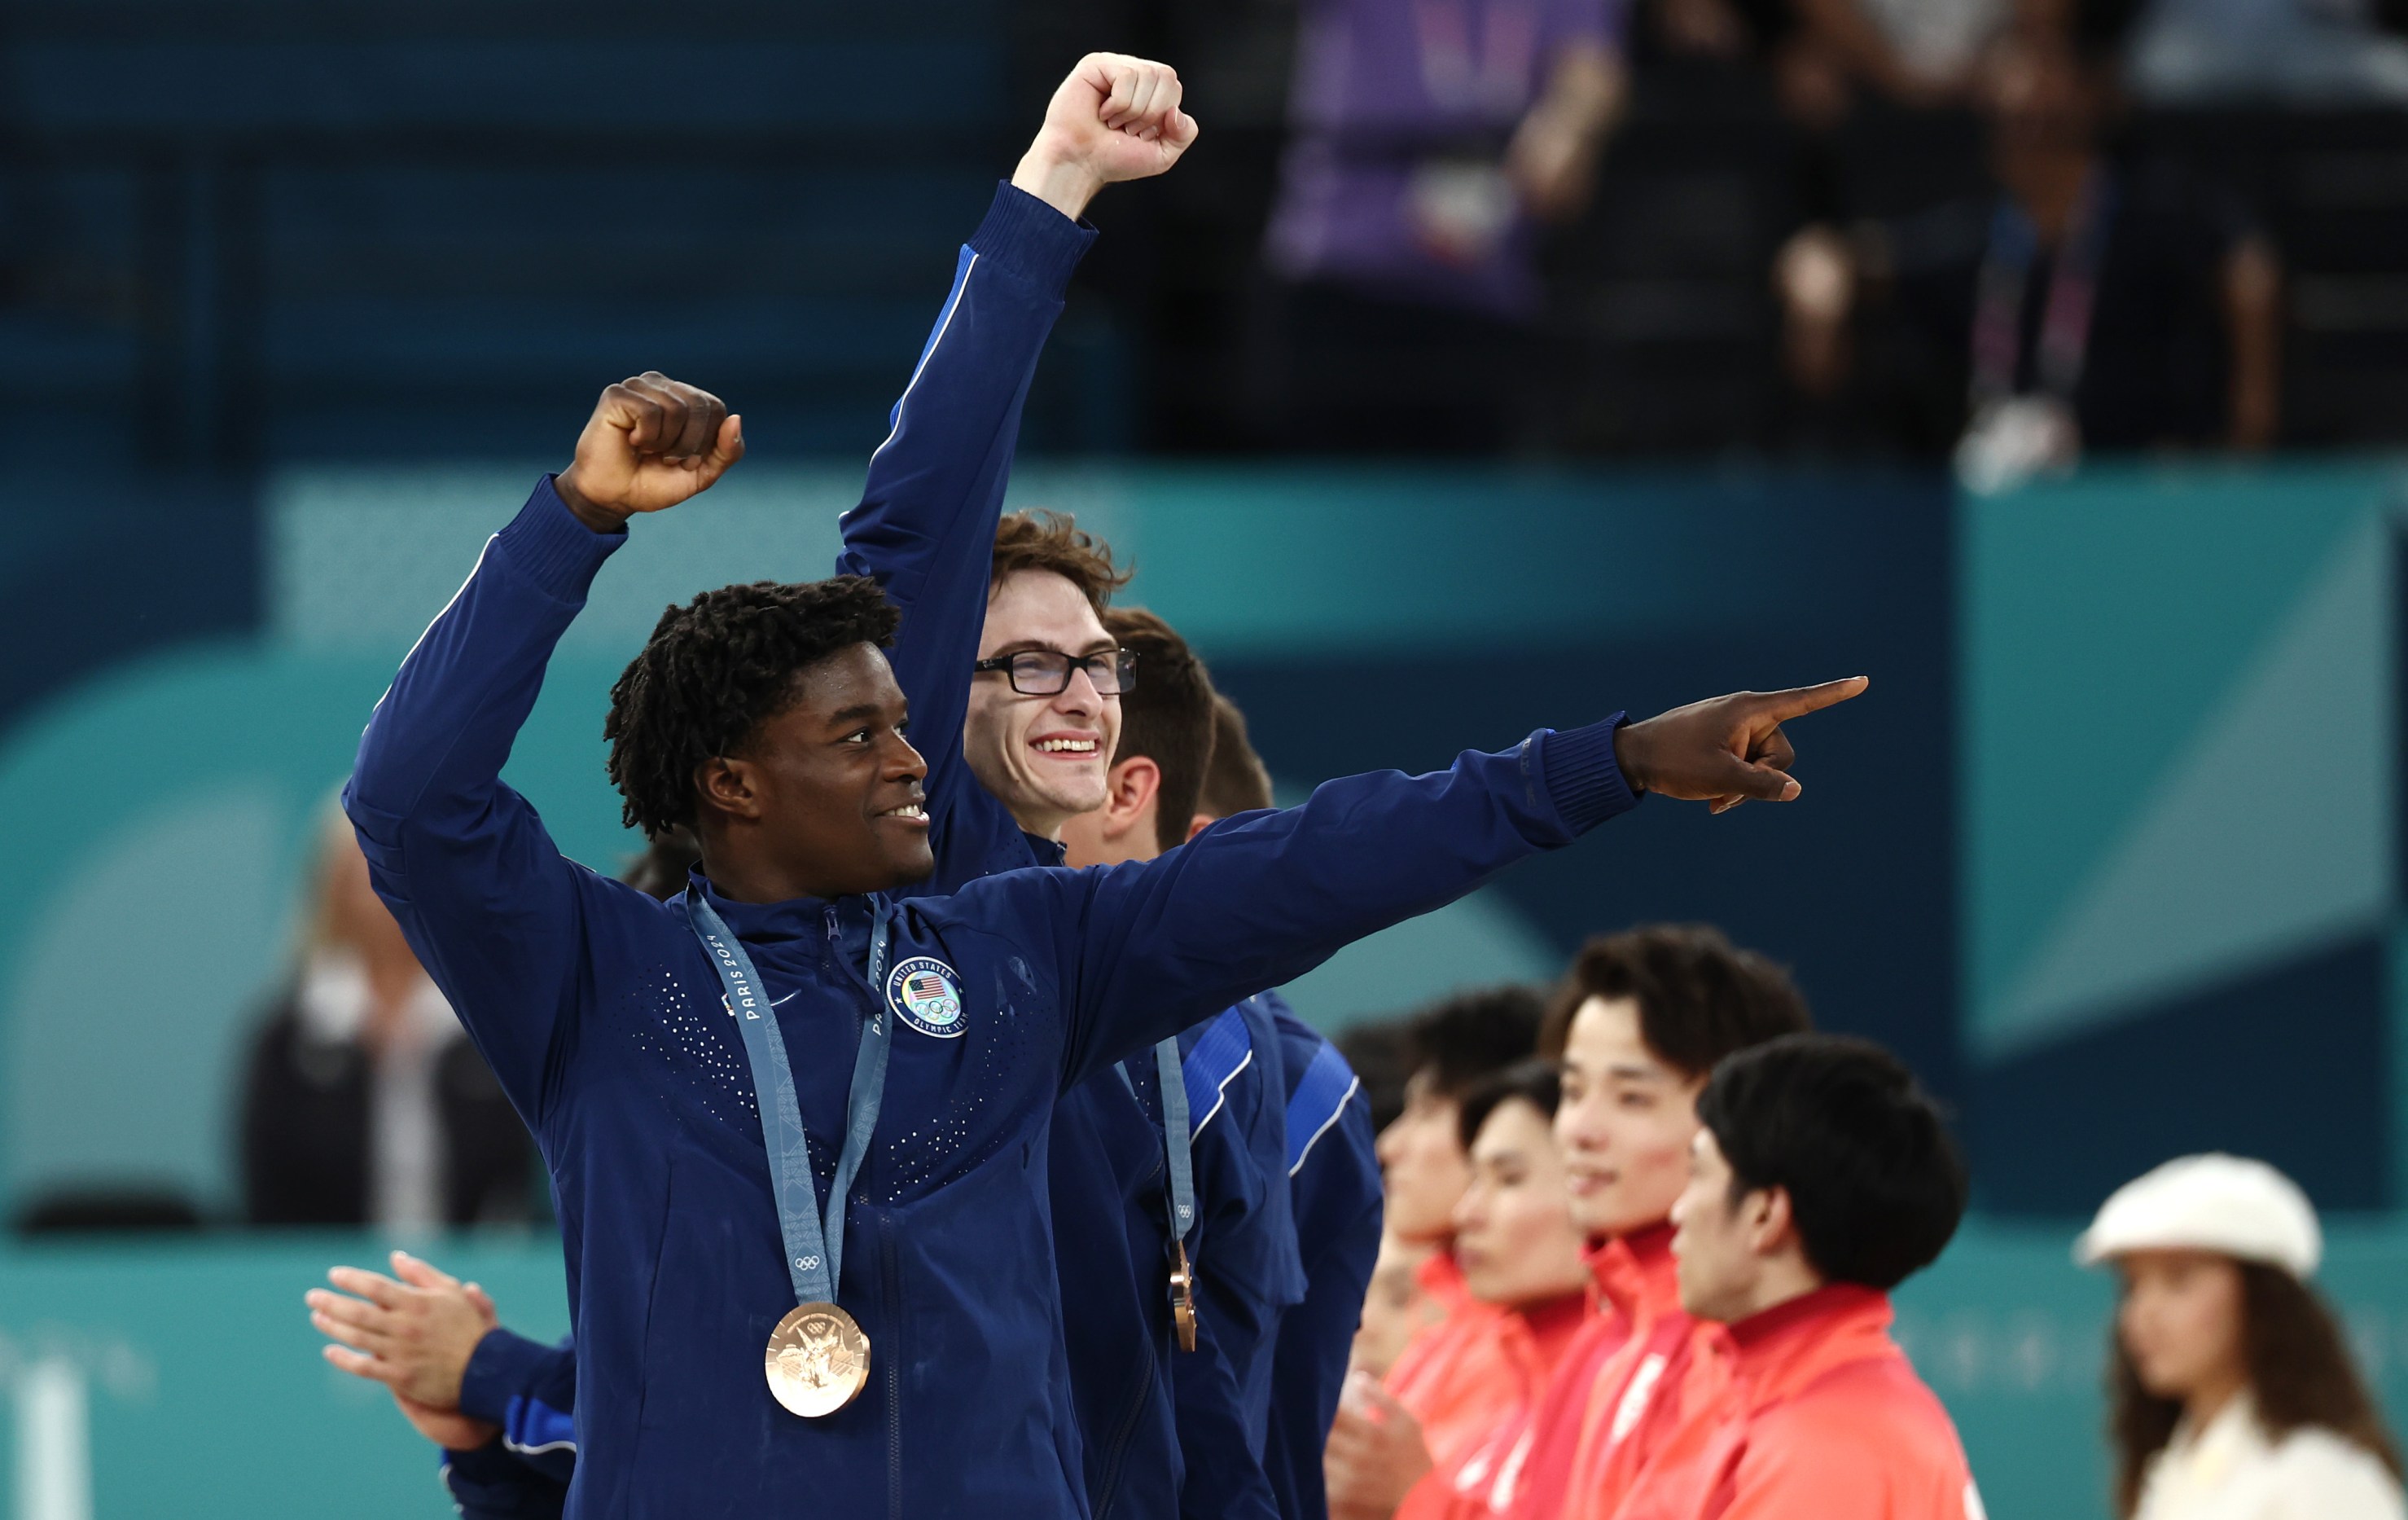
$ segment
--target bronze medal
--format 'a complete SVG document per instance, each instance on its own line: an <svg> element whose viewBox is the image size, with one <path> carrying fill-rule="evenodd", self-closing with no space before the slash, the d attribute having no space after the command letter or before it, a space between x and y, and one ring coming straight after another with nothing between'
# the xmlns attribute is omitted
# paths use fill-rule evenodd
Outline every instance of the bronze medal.
<svg viewBox="0 0 2408 1520"><path fill-rule="evenodd" d="M834 1302L810 1302L798 1306L781 1319L767 1343L765 1372L773 1398L792 1413L806 1418L820 1418L840 1410L858 1397L868 1382L870 1342L850 1313Z"/></svg>
<svg viewBox="0 0 2408 1520"><path fill-rule="evenodd" d="M1182 1241L1173 1241L1175 1256L1170 1278L1170 1296L1179 1347L1183 1353L1197 1350L1197 1322L1194 1295L1195 1279Z"/></svg>

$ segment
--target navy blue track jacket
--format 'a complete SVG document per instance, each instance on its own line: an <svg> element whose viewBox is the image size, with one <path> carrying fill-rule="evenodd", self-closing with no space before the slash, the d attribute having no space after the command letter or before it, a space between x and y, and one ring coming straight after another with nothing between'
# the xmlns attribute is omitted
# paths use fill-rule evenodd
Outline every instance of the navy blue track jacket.
<svg viewBox="0 0 2408 1520"><path fill-rule="evenodd" d="M983 620L990 555L1021 404L1071 267L1094 235L1006 184L992 215L959 258L954 281L873 463L862 507L847 514L838 573L871 575L908 613L890 658L914 710L914 738L932 757L927 789L938 869L913 895L947 892L986 874L1062 861L1059 844L1026 835L960 762L959 725ZM1238 1323L1220 1303L1209 1306L1197 1354L1174 1354L1167 1295L1166 1181L1158 1103L1152 1060L1140 1057L1069 1090L1056 1111L1050 1173L1060 1277L1073 1405L1082 1430L1085 1485L1095 1520L1122 1515L1165 1520L1182 1506L1225 1520L1268 1520L1277 1513L1271 1480L1261 1470L1261 1421L1241 1407L1241 1384L1269 1376L1220 1346ZM1254 1028L1234 1010L1184 1034L1200 1219L1188 1242L1199 1258L1209 1232L1214 1247L1207 1295L1297 1299L1303 1288L1283 1186L1266 1186L1264 1162L1285 1146L1276 1036L1265 1018ZM548 1455L524 1466L475 1455L452 1461L446 1476L465 1515L518 1517L556 1511L571 1466ZM498 1331L478 1352L535 1380L557 1379L553 1363L523 1355L534 1344ZM1215 1025L1240 1025L1237 1047L1202 1038ZM506 1396L495 1390L486 1418L501 1424ZM1175 1423L1169 1373L1183 1368ZM508 1396L538 1410L537 1389Z"/></svg>
<svg viewBox="0 0 2408 1520"><path fill-rule="evenodd" d="M1338 1050L1281 1005L1277 1016L1287 1072L1288 1177L1307 1288L1303 1301L1286 1312L1278 1329L1266 1466L1280 1512L1288 1520L1325 1520L1327 1511L1322 1459L1378 1252L1384 1201L1369 1100Z"/></svg>
<svg viewBox="0 0 2408 1520"><path fill-rule="evenodd" d="M987 222L962 253L953 286L872 466L862 502L845 514L838 572L874 578L903 615L890 660L911 707L911 737L930 767L925 784L937 867L929 882L903 895L945 894L995 873L1062 863L1059 844L1025 834L1007 808L979 783L962 754L962 730L986 613L995 538L1025 393L1072 266L1094 235L1007 184ZM1274 1493L1246 1430L1237 1377L1210 1375L1231 1360L1218 1345L1227 1321L1206 1312L1196 1354L1175 1352L1168 1296L1167 1174L1154 1061L1147 1052L1068 1088L1057 1106L1048 1175L1073 1409L1082 1437L1082 1479L1095 1519L1170 1520L1187 1485L1212 1496L1214 1520L1276 1520ZM1303 1294L1283 1192L1268 1189L1251 1154L1284 1146L1277 1045L1265 1025L1266 1060L1203 1038L1208 1025L1184 1034L1199 1221L1189 1240L1192 1255L1227 1259L1234 1291ZM1172 1369L1187 1370L1187 1392L1173 1413Z"/></svg>
<svg viewBox="0 0 2408 1520"><path fill-rule="evenodd" d="M441 1474L458 1510L471 1520L551 1520L560 1514L576 1456L573 1420L576 1366L572 1341L549 1346L497 1326L480 1340L465 1370L458 1406L463 1414L499 1427L501 1433L491 1445L472 1452L444 1454Z"/></svg>
<svg viewBox="0 0 2408 1520"><path fill-rule="evenodd" d="M896 906L894 958L942 961L965 993L965 1015L948 1038L898 1023L882 1118L852 1197L840 1296L874 1345L872 1385L849 1408L815 1422L786 1414L761 1380L762 1345L791 1302L757 1107L716 976L679 910L561 857L532 807L499 777L554 646L623 535L595 535L562 507L546 479L413 650L369 723L345 797L378 889L539 1141L555 1182L578 1355L571 1516L750 1517L808 1504L846 1515L1084 1515L1080 1443L1068 1397L1047 1174L1053 1111L1062 1092L1250 994L1301 974L1346 942L1462 896L1513 861L1569 841L1633 801L1612 760L1613 718L1413 778L1385 772L1325 783L1303 807L1227 820L1156 861L1097 870L1017 869ZM762 973L788 1047L821 1187L828 1185L859 1029L879 991L864 984L871 898L738 903L701 883Z"/></svg>

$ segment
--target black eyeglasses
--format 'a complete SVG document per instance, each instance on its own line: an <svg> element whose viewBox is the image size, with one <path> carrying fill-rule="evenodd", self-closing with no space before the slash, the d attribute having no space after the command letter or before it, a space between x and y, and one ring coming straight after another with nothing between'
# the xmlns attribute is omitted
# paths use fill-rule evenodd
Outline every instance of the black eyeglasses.
<svg viewBox="0 0 2408 1520"><path fill-rule="evenodd" d="M1073 656L1053 650L1028 650L975 662L973 672L1004 671L1016 694L1033 695L1053 695L1066 691L1074 670L1085 670L1099 694L1109 695L1128 694L1136 685L1137 651L1115 649L1082 656Z"/></svg>

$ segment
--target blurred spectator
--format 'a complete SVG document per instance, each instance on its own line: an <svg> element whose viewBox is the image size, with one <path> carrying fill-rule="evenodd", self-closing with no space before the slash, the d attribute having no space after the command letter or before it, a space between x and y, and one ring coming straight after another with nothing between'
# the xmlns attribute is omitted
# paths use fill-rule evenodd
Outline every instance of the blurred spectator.
<svg viewBox="0 0 2408 1520"><path fill-rule="evenodd" d="M2128 1520L2396 1520L2402 1514L2401 1459L2329 1307L2308 1282L2321 1259L2321 1233L2314 1210L2296 1184L2262 1162L2210 1154L2181 1158L2158 1168L2113 1194L2076 1246L2077 1260L2114 1267L2122 1286L2110 1353L2111 1430L2116 1448L2116 1513Z"/></svg>
<svg viewBox="0 0 2408 1520"><path fill-rule="evenodd" d="M1292 95L1290 141L1266 244L1271 291L1259 323L1256 402L1273 438L1295 447L1414 452L1494 450L1527 435L1541 292L1534 224L1574 216L1589 197L1599 153L1626 93L1612 0L1305 0Z"/></svg>
<svg viewBox="0 0 2408 1520"><path fill-rule="evenodd" d="M533 1214L534 1154L523 1126L373 889L349 822L330 810L322 838L306 934L293 984L269 1011L251 1046L242 1109L241 1158L247 1217L254 1225L373 1225L395 1230L529 1219Z"/></svg>
<svg viewBox="0 0 2408 1520"><path fill-rule="evenodd" d="M1470 1297L1501 1312L1494 1327L1501 1355L1484 1424L1465 1421L1450 1451L1433 1449L1411 1412L1366 1372L1352 1381L1330 1436L1327 1456L1333 1515L1340 1520L1382 1520L1392 1514L1417 1520L1485 1516L1491 1510L1492 1488L1510 1479L1532 1404L1573 1341L1587 1309L1584 1237L1573 1221L1562 1161L1551 1130L1561 1085L1554 1063L1532 1059L1493 1075L1463 1097L1458 1132L1471 1157L1472 1180L1455 1211L1455 1256Z"/></svg>
<svg viewBox="0 0 2408 1520"><path fill-rule="evenodd" d="M2129 58L2134 93L2154 106L2204 106L2252 100L2319 107L2408 102L2408 43L2380 34L2373 7L2365 0L2156 0L2143 19Z"/></svg>
<svg viewBox="0 0 2408 1520"><path fill-rule="evenodd" d="M2279 275L2272 249L2233 200L2179 171L2112 152L2117 35L2109 7L2090 5L2074 17L2028 20L1986 51L1980 88L1997 192L1843 236L1827 225L1803 229L1778 256L1774 278L1784 307L1786 366L1806 395L1853 406L1872 441L1927 453L1952 450L1967 483L1984 491L2071 466L2084 452L2181 445L2264 449L2277 432Z"/></svg>
<svg viewBox="0 0 2408 1520"><path fill-rule="evenodd" d="M1963 93L1985 44L2006 24L2013 0L1660 0L1652 9L1653 36L1667 53L1737 62L1750 59L1770 66L1781 102L1794 119L1813 129L1835 124L1864 92L1909 108L1937 106Z"/></svg>

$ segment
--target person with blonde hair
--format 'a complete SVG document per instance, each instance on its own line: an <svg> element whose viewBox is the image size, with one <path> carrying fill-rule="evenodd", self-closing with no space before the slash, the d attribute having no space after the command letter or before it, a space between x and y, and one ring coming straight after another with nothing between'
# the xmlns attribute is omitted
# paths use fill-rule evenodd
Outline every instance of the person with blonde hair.
<svg viewBox="0 0 2408 1520"><path fill-rule="evenodd" d="M2403 1514L2401 1457L2326 1302L2310 1282L2322 1255L2322 1237L2313 1207L2297 1184L2263 1161L2204 1154L2171 1161L2112 1194L2074 1249L2079 1263L2113 1266L2122 1282L2109 1357L2110 1432L2117 1458L2115 1511L2127 1520L2398 1520Z"/></svg>

